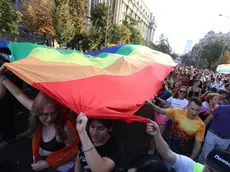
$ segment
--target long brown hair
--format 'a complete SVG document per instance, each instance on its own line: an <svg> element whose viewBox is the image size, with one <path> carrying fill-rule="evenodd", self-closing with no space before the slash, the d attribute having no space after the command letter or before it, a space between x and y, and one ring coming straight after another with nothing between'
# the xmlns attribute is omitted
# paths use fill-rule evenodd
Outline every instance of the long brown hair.
<svg viewBox="0 0 230 172"><path fill-rule="evenodd" d="M184 85L180 86L180 87L177 91L173 96L173 98L174 98L178 99L179 95L179 92L181 88L184 88L186 91L184 98L188 97L187 96L187 93L188 87Z"/></svg>
<svg viewBox="0 0 230 172"><path fill-rule="evenodd" d="M43 112L43 110L45 105L50 103L54 104L55 107L58 113L58 115L56 118L55 125L57 132L57 134L64 142L65 138L64 126L65 124L67 119L65 115L65 112L66 108L62 105L53 99L41 92L36 96L32 106L31 113L29 120L29 126L30 130L34 135L40 128L41 130L42 124L39 118L39 117Z"/></svg>

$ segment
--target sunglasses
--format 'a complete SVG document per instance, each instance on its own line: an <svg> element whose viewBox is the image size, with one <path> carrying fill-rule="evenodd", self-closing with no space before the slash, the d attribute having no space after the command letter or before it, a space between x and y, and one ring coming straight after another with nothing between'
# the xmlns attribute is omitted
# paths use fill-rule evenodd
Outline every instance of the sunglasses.
<svg viewBox="0 0 230 172"><path fill-rule="evenodd" d="M53 118L57 117L58 113L57 112L53 112L51 113L44 113L39 116L42 118L48 118L50 116L52 118Z"/></svg>
<svg viewBox="0 0 230 172"><path fill-rule="evenodd" d="M184 93L186 93L186 91L179 90L179 92Z"/></svg>

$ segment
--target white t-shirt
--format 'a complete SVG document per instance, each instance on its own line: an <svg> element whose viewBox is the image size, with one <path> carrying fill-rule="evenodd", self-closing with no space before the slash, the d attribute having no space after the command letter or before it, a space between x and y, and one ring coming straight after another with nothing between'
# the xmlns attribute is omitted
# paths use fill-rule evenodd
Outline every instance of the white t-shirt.
<svg viewBox="0 0 230 172"><path fill-rule="evenodd" d="M168 104L169 102L169 107L172 108L177 108L175 107L180 108L186 109L187 103L188 105L188 100L184 99L182 100L171 97L167 99Z"/></svg>
<svg viewBox="0 0 230 172"><path fill-rule="evenodd" d="M190 158L183 155L177 155L176 161L172 167L174 168L176 172L193 172L195 164L195 161L194 161Z"/></svg>
<svg viewBox="0 0 230 172"><path fill-rule="evenodd" d="M177 153L176 161L172 167L174 168L176 172L203 172L204 168L204 165L197 163L190 158L183 155L178 155Z"/></svg>

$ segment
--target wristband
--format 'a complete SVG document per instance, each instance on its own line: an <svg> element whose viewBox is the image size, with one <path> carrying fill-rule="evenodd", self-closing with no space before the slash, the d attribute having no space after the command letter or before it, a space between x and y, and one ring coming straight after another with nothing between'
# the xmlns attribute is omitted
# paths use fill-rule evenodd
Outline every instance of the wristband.
<svg viewBox="0 0 230 172"><path fill-rule="evenodd" d="M90 151L94 149L94 146L93 143L91 147L87 149L84 149L81 151L86 152Z"/></svg>

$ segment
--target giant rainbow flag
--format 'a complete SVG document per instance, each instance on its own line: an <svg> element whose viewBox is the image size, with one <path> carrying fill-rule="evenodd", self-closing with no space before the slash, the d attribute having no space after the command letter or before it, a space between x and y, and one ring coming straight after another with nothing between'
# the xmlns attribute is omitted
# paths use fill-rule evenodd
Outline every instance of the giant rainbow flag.
<svg viewBox="0 0 230 172"><path fill-rule="evenodd" d="M144 100L153 98L160 88L163 81L173 68L174 63L171 57L165 54L153 50L147 47L140 45L120 45L93 52L83 53L79 51L63 50L55 49L45 46L27 43L10 43L8 46L12 53L12 62L5 64L7 68L23 80L29 84L60 102L77 113L83 112L89 117L117 119L122 119L128 121L136 121L147 122L147 119L133 115L144 103Z"/></svg>

